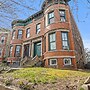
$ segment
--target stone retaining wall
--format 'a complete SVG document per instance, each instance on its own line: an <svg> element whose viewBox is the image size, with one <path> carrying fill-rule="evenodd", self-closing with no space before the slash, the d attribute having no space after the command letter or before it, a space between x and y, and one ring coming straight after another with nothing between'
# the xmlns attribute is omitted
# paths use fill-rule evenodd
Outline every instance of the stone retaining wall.
<svg viewBox="0 0 90 90"><path fill-rule="evenodd" d="M4 86L0 85L0 90L14 90L9 88L8 88Z"/></svg>

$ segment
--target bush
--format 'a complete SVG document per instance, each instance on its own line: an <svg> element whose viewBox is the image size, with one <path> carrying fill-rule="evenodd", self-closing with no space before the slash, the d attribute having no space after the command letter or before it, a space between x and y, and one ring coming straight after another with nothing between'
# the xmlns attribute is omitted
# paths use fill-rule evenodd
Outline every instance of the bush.
<svg viewBox="0 0 90 90"><path fill-rule="evenodd" d="M6 80L5 83L6 86L10 86L12 81L10 80Z"/></svg>

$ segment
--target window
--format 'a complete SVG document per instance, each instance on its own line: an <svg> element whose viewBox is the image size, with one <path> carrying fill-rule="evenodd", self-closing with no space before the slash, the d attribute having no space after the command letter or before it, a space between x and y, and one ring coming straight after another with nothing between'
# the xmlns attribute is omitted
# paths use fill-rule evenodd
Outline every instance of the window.
<svg viewBox="0 0 90 90"><path fill-rule="evenodd" d="M13 46L11 46L10 49L10 56L12 56Z"/></svg>
<svg viewBox="0 0 90 90"><path fill-rule="evenodd" d="M52 50L56 50L56 41L55 43L56 39L56 35L57 34L53 33L49 35L49 49Z"/></svg>
<svg viewBox="0 0 90 90"><path fill-rule="evenodd" d="M69 48L68 37L68 33L66 32L62 32L62 46L64 50L68 50Z"/></svg>
<svg viewBox="0 0 90 90"><path fill-rule="evenodd" d="M19 45L17 45L16 48L15 56L20 56L21 46Z"/></svg>
<svg viewBox="0 0 90 90"><path fill-rule="evenodd" d="M22 39L22 30L18 30L18 39Z"/></svg>
<svg viewBox="0 0 90 90"><path fill-rule="evenodd" d="M30 29L29 27L26 31L26 38L29 38L30 36Z"/></svg>
<svg viewBox="0 0 90 90"><path fill-rule="evenodd" d="M2 49L0 47L0 56L2 56Z"/></svg>
<svg viewBox="0 0 90 90"><path fill-rule="evenodd" d="M50 24L54 23L54 12L50 12L48 15L48 24Z"/></svg>
<svg viewBox="0 0 90 90"><path fill-rule="evenodd" d="M12 35L12 39L15 39L15 31L13 31Z"/></svg>
<svg viewBox="0 0 90 90"><path fill-rule="evenodd" d="M5 37L3 35L1 38L1 44L4 44L5 41Z"/></svg>
<svg viewBox="0 0 90 90"><path fill-rule="evenodd" d="M57 59L50 59L50 65L57 65Z"/></svg>
<svg viewBox="0 0 90 90"><path fill-rule="evenodd" d="M64 58L64 65L71 65L71 58Z"/></svg>
<svg viewBox="0 0 90 90"><path fill-rule="evenodd" d="M40 31L40 24L37 24L36 27L36 33L38 34Z"/></svg>
<svg viewBox="0 0 90 90"><path fill-rule="evenodd" d="M61 22L65 22L66 20L65 14L65 10L61 10L59 11L60 15L60 20Z"/></svg>

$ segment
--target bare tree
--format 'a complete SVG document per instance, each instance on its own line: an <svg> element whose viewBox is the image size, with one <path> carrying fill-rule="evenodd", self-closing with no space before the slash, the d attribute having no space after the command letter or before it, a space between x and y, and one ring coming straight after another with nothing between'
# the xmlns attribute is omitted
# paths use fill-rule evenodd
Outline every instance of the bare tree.
<svg viewBox="0 0 90 90"><path fill-rule="evenodd" d="M33 8L33 2L34 4L35 0L0 0L0 27L3 26L5 27L8 23L9 22L10 22L15 19L19 19L18 18L20 14L27 16L29 15L31 11L37 11L37 8L36 10L34 6ZM28 1L29 4L27 4Z"/></svg>
<svg viewBox="0 0 90 90"><path fill-rule="evenodd" d="M19 19L18 18L24 19L20 17L26 16L27 17L28 17L33 13L37 12L38 10L38 9L35 4L39 3L38 4L39 8L42 4L42 2L45 0L0 0L0 27L6 27L7 25L10 26L10 23L7 22L11 22L15 19ZM78 21L80 21L78 16L79 8L79 4L81 4L85 6L89 9L90 9L90 0L70 0L70 4L69 2L72 12L73 10L74 14L76 14ZM89 11L86 15L86 19L88 17L89 13Z"/></svg>

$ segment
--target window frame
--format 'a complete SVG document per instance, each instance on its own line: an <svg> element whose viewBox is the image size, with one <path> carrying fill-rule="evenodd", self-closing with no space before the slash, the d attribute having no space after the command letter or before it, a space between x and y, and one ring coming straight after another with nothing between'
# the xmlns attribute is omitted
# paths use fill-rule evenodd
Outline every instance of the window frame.
<svg viewBox="0 0 90 90"><path fill-rule="evenodd" d="M18 31L18 36L17 37L18 39L22 39L23 35L22 37L23 33L23 31L24 30L20 29ZM22 31L22 34L19 34L20 31ZM20 35L20 36L19 37L19 35Z"/></svg>
<svg viewBox="0 0 90 90"><path fill-rule="evenodd" d="M69 44L68 33L69 32L61 32L62 44L62 49L65 50L69 50L70 48ZM66 40L63 40L63 34L66 34L67 36L66 38L68 39ZM64 45L64 43L67 43L67 46ZM65 35L64 38L65 39Z"/></svg>
<svg viewBox="0 0 90 90"><path fill-rule="evenodd" d="M53 51L56 50L56 32L52 32L54 33L50 33L49 36L49 51ZM54 41L50 41L50 35L52 35L55 34L55 40ZM51 44L54 43L55 43L55 49L51 49Z"/></svg>
<svg viewBox="0 0 90 90"><path fill-rule="evenodd" d="M30 28L27 28L26 31L26 38L29 38L30 36ZM28 31L29 29L29 33ZM29 35L29 36L28 37L28 35Z"/></svg>
<svg viewBox="0 0 90 90"><path fill-rule="evenodd" d="M38 34L41 30L41 23L37 23L39 24L36 24L36 34ZM39 29L38 27L37 29L38 25L40 25Z"/></svg>
<svg viewBox="0 0 90 90"><path fill-rule="evenodd" d="M70 58L65 58L63 59L64 63L64 66L71 66L72 64L72 59ZM66 60L71 60L69 62L71 63L66 64L65 61Z"/></svg>
<svg viewBox="0 0 90 90"><path fill-rule="evenodd" d="M53 59L49 59L49 65L52 66L56 66L57 64L57 60L58 59L54 59L53 57ZM52 64L52 61L55 60L56 62L55 64Z"/></svg>
<svg viewBox="0 0 90 90"><path fill-rule="evenodd" d="M15 57L20 57L21 55L21 45L16 45L15 50ZM18 46L20 46L19 55L16 53L18 52L17 49Z"/></svg>
<svg viewBox="0 0 90 90"><path fill-rule="evenodd" d="M67 22L66 21L66 10L60 9L59 12L60 18L60 22ZM64 15L61 15L60 12L63 11L64 13ZM62 21L61 17L62 18L64 18L64 21Z"/></svg>
<svg viewBox="0 0 90 90"><path fill-rule="evenodd" d="M48 13L48 24L51 24L55 22L55 20L54 11L52 11ZM50 18L49 15L52 14L53 12L53 17ZM50 22L51 19L54 19L54 22Z"/></svg>

